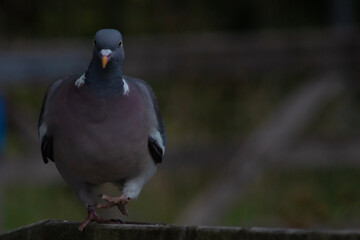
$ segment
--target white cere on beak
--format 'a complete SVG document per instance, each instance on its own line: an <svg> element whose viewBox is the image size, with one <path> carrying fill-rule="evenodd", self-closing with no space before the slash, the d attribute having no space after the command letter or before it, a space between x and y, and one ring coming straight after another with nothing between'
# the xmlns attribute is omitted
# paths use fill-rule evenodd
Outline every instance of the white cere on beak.
<svg viewBox="0 0 360 240"><path fill-rule="evenodd" d="M101 56L109 57L111 54L113 52L109 49L102 49L100 52Z"/></svg>

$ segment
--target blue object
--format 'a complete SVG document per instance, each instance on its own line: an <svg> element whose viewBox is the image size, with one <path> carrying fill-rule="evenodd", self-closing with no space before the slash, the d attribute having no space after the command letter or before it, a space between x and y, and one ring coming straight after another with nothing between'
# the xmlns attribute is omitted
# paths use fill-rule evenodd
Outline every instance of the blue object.
<svg viewBox="0 0 360 240"><path fill-rule="evenodd" d="M2 152L3 151L5 139L6 127L6 114L5 103L4 99L0 96L0 156Z"/></svg>

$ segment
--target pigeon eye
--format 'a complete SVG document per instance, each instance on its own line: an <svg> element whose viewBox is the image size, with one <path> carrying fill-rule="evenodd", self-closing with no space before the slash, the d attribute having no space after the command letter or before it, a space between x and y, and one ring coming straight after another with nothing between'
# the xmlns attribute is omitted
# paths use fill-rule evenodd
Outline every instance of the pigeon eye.
<svg viewBox="0 0 360 240"><path fill-rule="evenodd" d="M118 47L121 47L122 43L122 42L121 40L118 44Z"/></svg>

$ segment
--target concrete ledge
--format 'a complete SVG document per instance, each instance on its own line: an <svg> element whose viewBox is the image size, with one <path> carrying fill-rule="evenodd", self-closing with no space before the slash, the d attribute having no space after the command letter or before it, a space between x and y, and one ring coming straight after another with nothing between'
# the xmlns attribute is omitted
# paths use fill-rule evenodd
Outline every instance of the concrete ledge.
<svg viewBox="0 0 360 240"><path fill-rule="evenodd" d="M324 240L329 239L333 240L344 239L348 240L353 239L360 239L360 230L311 230L289 229L260 228L222 227L190 226L180 226L156 224L100 224L91 224L82 232L78 232L78 223L54 220L46 220L37 223L22 227L0 235L0 240L15 240L19 239L36 240L43 240L47 239L56 240L91 239L95 240L102 239L106 240L123 239L130 240L134 239L141 240L146 240L159 239L170 240L174 239L181 240L197 240L214 239L218 240L239 239L243 240L264 239L268 239L287 240L294 239L298 240L303 239L319 239Z"/></svg>

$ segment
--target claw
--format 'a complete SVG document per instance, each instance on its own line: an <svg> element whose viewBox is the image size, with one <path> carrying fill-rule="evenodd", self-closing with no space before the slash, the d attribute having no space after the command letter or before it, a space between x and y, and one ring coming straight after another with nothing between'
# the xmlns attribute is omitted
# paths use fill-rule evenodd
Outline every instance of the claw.
<svg viewBox="0 0 360 240"><path fill-rule="evenodd" d="M111 221L121 224L125 223L121 220L119 219L118 219L110 219Z"/></svg>
<svg viewBox="0 0 360 240"><path fill-rule="evenodd" d="M117 206L121 213L126 216L128 217L128 210L124 207L126 206L122 204L118 204Z"/></svg>

